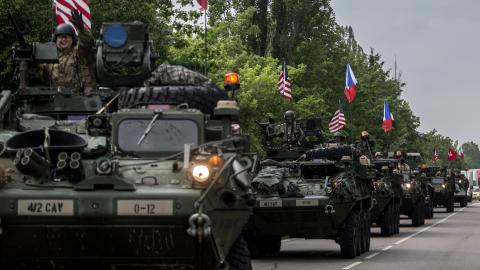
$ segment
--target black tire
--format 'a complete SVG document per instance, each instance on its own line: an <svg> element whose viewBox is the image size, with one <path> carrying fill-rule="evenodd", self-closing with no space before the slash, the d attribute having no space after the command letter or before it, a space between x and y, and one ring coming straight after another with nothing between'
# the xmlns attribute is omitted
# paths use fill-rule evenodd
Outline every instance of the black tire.
<svg viewBox="0 0 480 270"><path fill-rule="evenodd" d="M425 204L425 219L429 219L433 218L433 209L431 203L427 203L429 204Z"/></svg>
<svg viewBox="0 0 480 270"><path fill-rule="evenodd" d="M395 225L395 229L394 234L399 234L400 232L400 204L396 203L398 204L395 204L395 218L396 216Z"/></svg>
<svg viewBox="0 0 480 270"><path fill-rule="evenodd" d="M449 213L453 212L454 210L454 196L452 195L447 199L446 206L446 212Z"/></svg>
<svg viewBox="0 0 480 270"><path fill-rule="evenodd" d="M367 210L364 212L365 216L365 230L366 234L365 245L365 252L369 252L370 251L371 233L371 225L370 212L371 211Z"/></svg>
<svg viewBox="0 0 480 270"><path fill-rule="evenodd" d="M425 212L424 201L423 199L419 199L416 204L412 214L412 226L416 227L421 226L424 224L425 217L424 210Z"/></svg>
<svg viewBox="0 0 480 270"><path fill-rule="evenodd" d="M351 147L349 146L339 146L341 147L331 148L319 148L310 150L306 152L306 158L307 160L318 159L339 160L344 156L352 156L353 152Z"/></svg>
<svg viewBox="0 0 480 270"><path fill-rule="evenodd" d="M362 242L363 238L362 236L363 232L362 219L362 214L360 211L356 216L356 220L355 225L357 229L356 240L357 247L356 248L356 256L360 256L362 253Z"/></svg>
<svg viewBox="0 0 480 270"><path fill-rule="evenodd" d="M227 92L217 88L209 86L186 86L172 85L170 86L164 86L133 88L121 91L119 96L118 103L119 108L130 108L143 105L154 104L176 104L187 103L190 108L195 108L207 114L212 114L219 100L223 100L227 98Z"/></svg>
<svg viewBox="0 0 480 270"><path fill-rule="evenodd" d="M236 240L230 250L226 257L226 261L228 265L228 270L252 270L251 257L250 252L248 248L248 244L243 234L241 234Z"/></svg>
<svg viewBox="0 0 480 270"><path fill-rule="evenodd" d="M394 213L393 212L392 206L393 205L389 204L385 207L385 210L380 222L380 228L382 237L383 236L389 236L393 234L393 221L392 223Z"/></svg>
<svg viewBox="0 0 480 270"><path fill-rule="evenodd" d="M460 201L460 207L465 207L466 205L466 197L462 197Z"/></svg>
<svg viewBox="0 0 480 270"><path fill-rule="evenodd" d="M266 236L252 236L248 237L248 246L252 257L255 258L261 257L267 255L275 255L280 252L281 246L281 236L270 236L264 235Z"/></svg>
<svg viewBox="0 0 480 270"><path fill-rule="evenodd" d="M355 258L357 255L357 250L358 228L356 224L357 219L358 215L356 212L352 212L347 218L345 222L345 226L339 237L338 241L340 245L341 255L344 258Z"/></svg>

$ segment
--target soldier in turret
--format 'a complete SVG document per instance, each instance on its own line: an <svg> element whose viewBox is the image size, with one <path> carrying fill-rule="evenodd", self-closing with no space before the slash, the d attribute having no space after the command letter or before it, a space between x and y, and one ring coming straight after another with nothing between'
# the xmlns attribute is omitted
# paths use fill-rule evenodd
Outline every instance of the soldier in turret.
<svg viewBox="0 0 480 270"><path fill-rule="evenodd" d="M84 94L85 95L91 95L96 85L93 69L93 56L92 49L94 46L94 39L92 33L84 27L82 15L78 10L72 11L72 22L78 30L78 37L74 27L70 24L59 24L54 31L53 40L57 47L59 55L59 64L43 64L39 65L43 77L49 81L51 85L59 88L59 92L66 93L65 90L71 90L71 94L76 95Z"/></svg>
<svg viewBox="0 0 480 270"><path fill-rule="evenodd" d="M295 146L298 146L305 136L301 128L297 127L296 117L294 111L290 110L289 110L285 112L284 116L285 124L284 122L283 142L284 146L288 147L290 149Z"/></svg>
<svg viewBox="0 0 480 270"><path fill-rule="evenodd" d="M404 156L402 152L403 151L397 150L395 154L396 159L397 157L398 163L398 170L401 172L408 172L411 170L409 165L407 164Z"/></svg>

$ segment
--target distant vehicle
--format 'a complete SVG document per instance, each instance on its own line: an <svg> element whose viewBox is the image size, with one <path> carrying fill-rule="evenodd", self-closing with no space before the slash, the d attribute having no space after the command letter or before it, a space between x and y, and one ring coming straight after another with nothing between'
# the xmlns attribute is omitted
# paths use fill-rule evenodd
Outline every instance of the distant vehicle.
<svg viewBox="0 0 480 270"><path fill-rule="evenodd" d="M478 199L476 200L480 199L480 187L478 186L473 186L472 190L473 198L474 199Z"/></svg>

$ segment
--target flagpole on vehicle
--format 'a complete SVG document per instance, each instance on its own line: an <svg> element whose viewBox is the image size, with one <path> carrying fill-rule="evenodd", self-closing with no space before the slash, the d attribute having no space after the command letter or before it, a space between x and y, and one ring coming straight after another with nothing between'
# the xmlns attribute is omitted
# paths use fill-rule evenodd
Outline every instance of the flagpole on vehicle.
<svg viewBox="0 0 480 270"><path fill-rule="evenodd" d="M205 68L204 66L205 70L204 72L206 77L207 75L208 77L208 53L207 36L207 7L205 7L204 12L204 42L205 60L205 64L204 62Z"/></svg>

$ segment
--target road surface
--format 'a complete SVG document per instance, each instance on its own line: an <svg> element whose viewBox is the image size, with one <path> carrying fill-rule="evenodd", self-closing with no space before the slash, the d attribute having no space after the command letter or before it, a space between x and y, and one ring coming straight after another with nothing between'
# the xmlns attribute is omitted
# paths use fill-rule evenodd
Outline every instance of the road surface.
<svg viewBox="0 0 480 270"><path fill-rule="evenodd" d="M474 203L465 208L459 208L457 203L454 213L446 213L444 208L435 208L435 218L426 221L426 225L416 228L410 227L410 219L402 218L400 234L393 237L383 237L379 235L379 228L373 227L372 234L371 251L353 259L340 259L339 246L332 240L319 240L287 239L282 241L282 248L280 254L274 257L266 257L253 261L253 270L294 270L331 269L378 270L382 269L393 270L425 270L429 269L442 270L480 270L480 203Z"/></svg>

